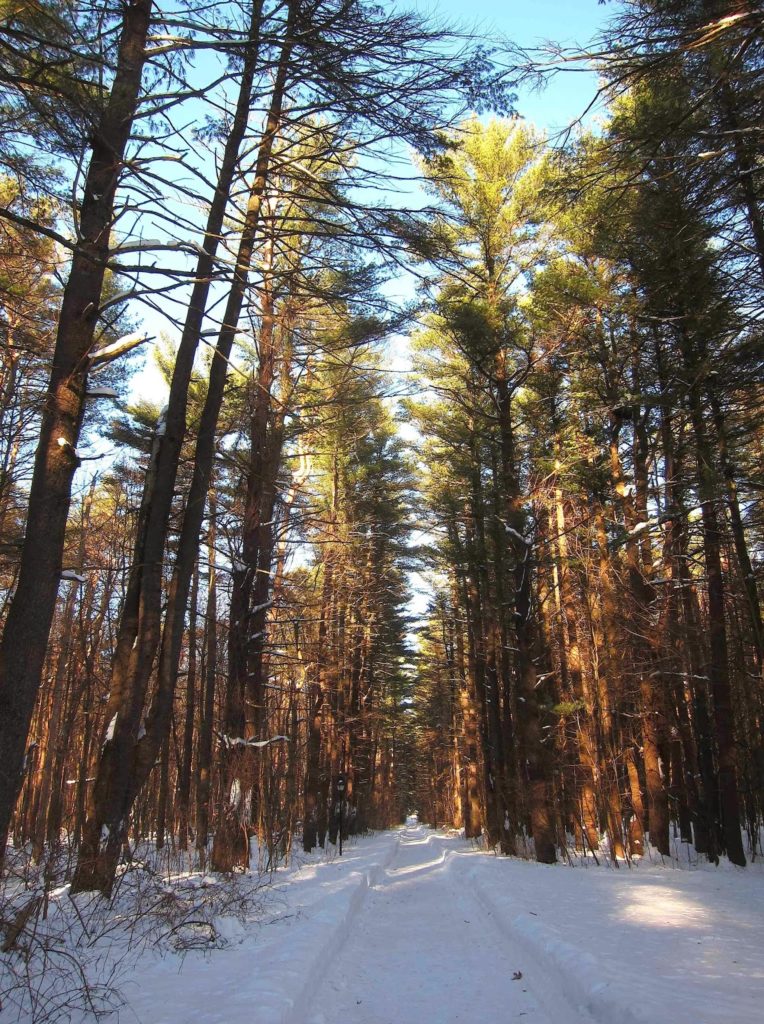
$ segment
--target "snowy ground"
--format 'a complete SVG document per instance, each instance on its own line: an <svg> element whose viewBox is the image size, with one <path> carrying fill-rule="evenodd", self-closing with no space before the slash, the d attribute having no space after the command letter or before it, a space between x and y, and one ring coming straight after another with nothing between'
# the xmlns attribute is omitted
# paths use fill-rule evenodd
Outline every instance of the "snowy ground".
<svg viewBox="0 0 764 1024"><path fill-rule="evenodd" d="M232 928L229 947L206 954L143 956L132 979L120 986L127 1001L120 1020L152 1024L176 1024L190 1020L219 1024L443 1024L481 1020L495 1024L517 1020L536 1024L760 1024L764 1005L764 876L758 868L687 870L643 864L633 869L549 867L474 851L468 842L411 824L361 841L337 858L276 876L278 893L265 920Z"/></svg>

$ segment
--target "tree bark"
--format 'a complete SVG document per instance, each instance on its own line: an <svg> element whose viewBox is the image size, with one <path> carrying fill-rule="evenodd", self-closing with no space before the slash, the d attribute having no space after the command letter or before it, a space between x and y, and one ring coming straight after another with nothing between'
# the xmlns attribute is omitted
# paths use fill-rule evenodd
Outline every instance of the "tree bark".
<svg viewBox="0 0 764 1024"><path fill-rule="evenodd" d="M21 771L30 722L39 687L58 590L73 476L80 462L77 448L84 412L89 361L94 342L107 263L116 192L139 100L153 0L135 0L124 7L115 74L106 106L95 130L79 216L79 237L60 310L51 377L48 385L28 504L28 517L16 592L8 614L0 648L0 865L4 856L9 823L21 781Z"/></svg>
<svg viewBox="0 0 764 1024"><path fill-rule="evenodd" d="M556 838L550 791L550 772L547 752L543 744L538 697L538 682L534 659L534 634L531 603L532 591L532 550L520 493L511 410L511 391L501 365L496 376L497 396L506 520L509 536L508 544L514 559L514 629L517 647L515 658L518 701L518 728L521 738L528 794L531 828L537 861L553 864L556 860Z"/></svg>
<svg viewBox="0 0 764 1024"><path fill-rule="evenodd" d="M192 479L186 503L168 599L159 658L157 685L143 735L139 739L138 728L148 677L147 672L128 672L124 685L113 690L109 708L114 707L114 736L104 743L89 819L72 885L74 892L96 889L108 894L111 890L130 809L155 760L169 724L191 579L198 551L199 538L213 466L218 421L230 357L249 280L273 148L279 129L294 41L293 34L297 2L292 0L264 133L259 148L235 270L210 371L210 380L198 431ZM139 655L146 666L148 652L144 650ZM106 841L100 842L105 829Z"/></svg>
<svg viewBox="0 0 764 1024"><path fill-rule="evenodd" d="M196 811L196 847L202 870L206 866L209 831L209 821L212 792L211 779L217 660L217 595L216 568L217 504L213 483L208 496L208 577L204 637L203 698L201 702L197 762Z"/></svg>

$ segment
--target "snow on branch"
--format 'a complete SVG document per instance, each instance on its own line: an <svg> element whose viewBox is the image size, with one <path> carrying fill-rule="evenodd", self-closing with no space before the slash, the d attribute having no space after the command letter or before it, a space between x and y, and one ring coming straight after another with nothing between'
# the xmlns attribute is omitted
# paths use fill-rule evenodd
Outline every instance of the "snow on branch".
<svg viewBox="0 0 764 1024"><path fill-rule="evenodd" d="M86 398L111 398L116 399L119 397L117 392L114 388L106 386L96 386L98 387L88 388L86 392Z"/></svg>
<svg viewBox="0 0 764 1024"><path fill-rule="evenodd" d="M131 350L154 339L144 332L138 331L124 336L91 354L90 359L91 366L107 363L112 361Z"/></svg>
<svg viewBox="0 0 764 1024"><path fill-rule="evenodd" d="M110 247L110 254L115 254L146 251L167 247L166 243L159 239L143 239L135 241L127 241L118 243ZM170 248L178 248L173 243Z"/></svg>
<svg viewBox="0 0 764 1024"><path fill-rule="evenodd" d="M198 252L201 247L196 243L184 241L170 242L157 239L139 239L139 240L119 242L110 247L110 256L119 256L131 253L154 252Z"/></svg>
<svg viewBox="0 0 764 1024"><path fill-rule="evenodd" d="M66 569L61 572L60 577L62 580L73 581L81 585L85 585L86 581L84 576L72 569Z"/></svg>
<svg viewBox="0 0 764 1024"><path fill-rule="evenodd" d="M532 540L529 538L524 536L512 527L505 523L505 528L507 533L520 543L527 547L532 546Z"/></svg>
<svg viewBox="0 0 764 1024"><path fill-rule="evenodd" d="M289 742L289 737L284 735L279 735L263 740L247 740L240 737L231 737L224 733L221 738L222 745L227 748L238 747L242 747L263 748L273 743L281 741Z"/></svg>

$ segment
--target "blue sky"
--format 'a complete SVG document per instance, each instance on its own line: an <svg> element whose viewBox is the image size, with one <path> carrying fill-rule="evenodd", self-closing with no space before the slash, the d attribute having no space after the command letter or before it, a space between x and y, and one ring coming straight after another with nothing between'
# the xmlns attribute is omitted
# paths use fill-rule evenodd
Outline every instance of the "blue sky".
<svg viewBox="0 0 764 1024"><path fill-rule="evenodd" d="M550 39L562 44L583 46L594 36L617 6L617 0L602 5L595 0L462 0L392 0L402 9L414 8L454 27L470 31L500 45L504 39L524 47L534 49ZM517 104L519 114L552 136L584 113L596 94L597 78L593 72L581 69L554 76L542 92L521 91ZM133 390L162 402L165 387L149 355L145 369L135 378ZM389 295L405 301L413 296L413 279L402 273L386 290ZM404 339L397 339L390 345L393 364L408 362ZM156 336L168 326L160 316L147 313L144 322L150 333Z"/></svg>
<svg viewBox="0 0 764 1024"><path fill-rule="evenodd" d="M594 0L481 0L394 0L402 8L415 7L421 11L431 13L441 20L496 41L509 40L525 48L538 47L548 40L563 44L585 46L614 12L615 1L603 6ZM517 105L519 114L551 135L582 116L596 94L597 78L593 72L579 70L557 75L541 93L520 92ZM150 355L145 368L133 381L133 398L137 394L163 402L165 387ZM391 370L405 373L410 365L409 345L406 337L396 337L387 345ZM422 614L431 594L429 583L421 574L412 572L410 582L413 593L409 611L413 615ZM414 283L410 275L402 274L384 290L404 301L413 297ZM158 317L148 316L145 322L151 333L158 335L164 325Z"/></svg>
<svg viewBox="0 0 764 1024"><path fill-rule="evenodd" d="M566 43L585 43L616 7L615 3L600 4L597 0L471 0L467 3L462 0L422 0L416 5L420 10L437 12L448 18L473 25L487 36L495 29L524 46L531 46L542 40L553 40Z"/></svg>
<svg viewBox="0 0 764 1024"><path fill-rule="evenodd" d="M414 8L452 26L471 31L500 47L506 40L528 50L539 50L549 41L575 49L585 49L618 8L618 0L602 4L594 0L483 0L396 0L401 9ZM550 77L544 90L520 89L516 106L519 115L545 132L552 142L574 122L586 114L585 124L591 127L592 120L603 109L591 105L597 94L598 80L596 73L582 64ZM385 289L385 294L395 301L408 302L414 297L415 282L412 276L401 272ZM397 337L389 343L389 355L397 373L409 368L409 347L407 338ZM412 186L409 193L416 198L417 190Z"/></svg>
<svg viewBox="0 0 764 1024"><path fill-rule="evenodd" d="M596 0L466 0L421 0L415 5L419 10L431 12L450 22L472 28L489 38L506 38L523 47L537 47L550 40L563 44L585 46L619 7L614 0L602 5ZM518 102L518 111L525 118L550 131L564 127L583 114L596 92L597 80L593 72L571 71L553 78L542 93L521 92Z"/></svg>
<svg viewBox="0 0 764 1024"><path fill-rule="evenodd" d="M598 0L471 0L419 0L418 9L439 15L445 20L463 25L490 39L507 39L524 48L536 48L551 40L559 44L583 47L596 35L616 9L617 3L598 4ZM541 92L523 91L518 94L518 113L551 136L585 114L597 91L597 75L593 72L582 69L555 75ZM432 596L432 582L427 573L414 571L409 574L411 596L407 610L414 619L423 615ZM390 340L387 357L399 373L410 368L410 349L408 339L402 336ZM402 275L389 289L406 299L413 283ZM414 441L418 433L412 426L400 425L401 435L408 441ZM415 648L418 642L416 634L409 634L409 641ZM413 539L422 540L425 535L418 535Z"/></svg>

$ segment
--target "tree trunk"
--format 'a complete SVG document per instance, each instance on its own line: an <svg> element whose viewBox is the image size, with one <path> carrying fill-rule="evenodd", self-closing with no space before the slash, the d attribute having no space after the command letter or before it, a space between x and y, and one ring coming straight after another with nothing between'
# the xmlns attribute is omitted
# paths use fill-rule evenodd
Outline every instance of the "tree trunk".
<svg viewBox="0 0 764 1024"><path fill-rule="evenodd" d="M208 496L208 581L204 637L204 647L203 701L201 701L197 762L196 811L196 847L202 870L206 866L209 826L210 807L212 794L211 778L217 659L217 598L216 569L217 503L213 483Z"/></svg>
<svg viewBox="0 0 764 1024"><path fill-rule="evenodd" d="M185 699L182 757L178 773L178 787L179 849L184 851L188 848L189 812L191 797L192 765L193 755L197 665L197 622L199 575L198 561L193 576L191 596L188 636L188 662Z"/></svg>
<svg viewBox="0 0 764 1024"><path fill-rule="evenodd" d="M536 859L543 863L554 863L556 859L556 838L550 791L550 770L547 752L543 744L539 707L538 679L534 662L534 635L531 602L532 588L531 540L526 535L526 518L522 506L517 470L513 427L511 417L511 394L502 366L498 369L496 379L506 520L509 536L508 544L514 558L514 628L517 648L515 657L518 701L518 728L521 738L531 823Z"/></svg>
<svg viewBox="0 0 764 1024"><path fill-rule="evenodd" d="M209 294L215 277L215 258L223 232L225 216L238 169L239 152L246 133L252 98L253 83L259 58L263 0L253 0L247 45L245 49L236 107L224 150L194 276L194 281L181 337L175 359L167 406L162 419L162 430L157 439L157 448L144 480L141 505L127 589L119 622L116 650L112 671L110 714L125 714L117 698L126 690L135 693L142 704L161 634L162 570L180 457L185 436L188 395L194 361L200 341Z"/></svg>
<svg viewBox="0 0 764 1024"><path fill-rule="evenodd" d="M694 434L699 478L698 489L701 502L703 545L706 568L709 628L709 673L718 756L718 785L722 818L721 826L727 855L733 863L744 867L747 861L743 850L737 781L737 763L725 618L725 594L717 504L718 500L715 474L699 395L693 387L689 395L691 420Z"/></svg>
<svg viewBox="0 0 764 1024"><path fill-rule="evenodd" d="M79 216L79 242L62 299L51 374L45 402L29 498L27 524L15 596L8 613L0 650L0 865L4 859L7 831L20 785L25 746L40 682L59 583L73 476L80 463L77 447L84 412L89 361L96 333L114 213L115 196L138 104L153 0L136 0L125 6L114 77L108 101L94 134Z"/></svg>
<svg viewBox="0 0 764 1024"><path fill-rule="evenodd" d="M196 560L206 498L212 473L218 421L230 357L249 278L273 147L281 122L281 113L294 42L293 29L297 3L292 0L265 129L258 153L235 270L210 371L209 385L198 431L192 479L186 503L168 599L159 658L157 686L142 738L137 737L148 674L129 671L122 687L113 690L109 708L114 707L114 736L104 744L89 820L72 885L74 892L97 889L107 893L111 891L128 816L136 795L153 765L169 724L191 579ZM145 669L148 651L139 653ZM108 839L100 842L105 828Z"/></svg>

